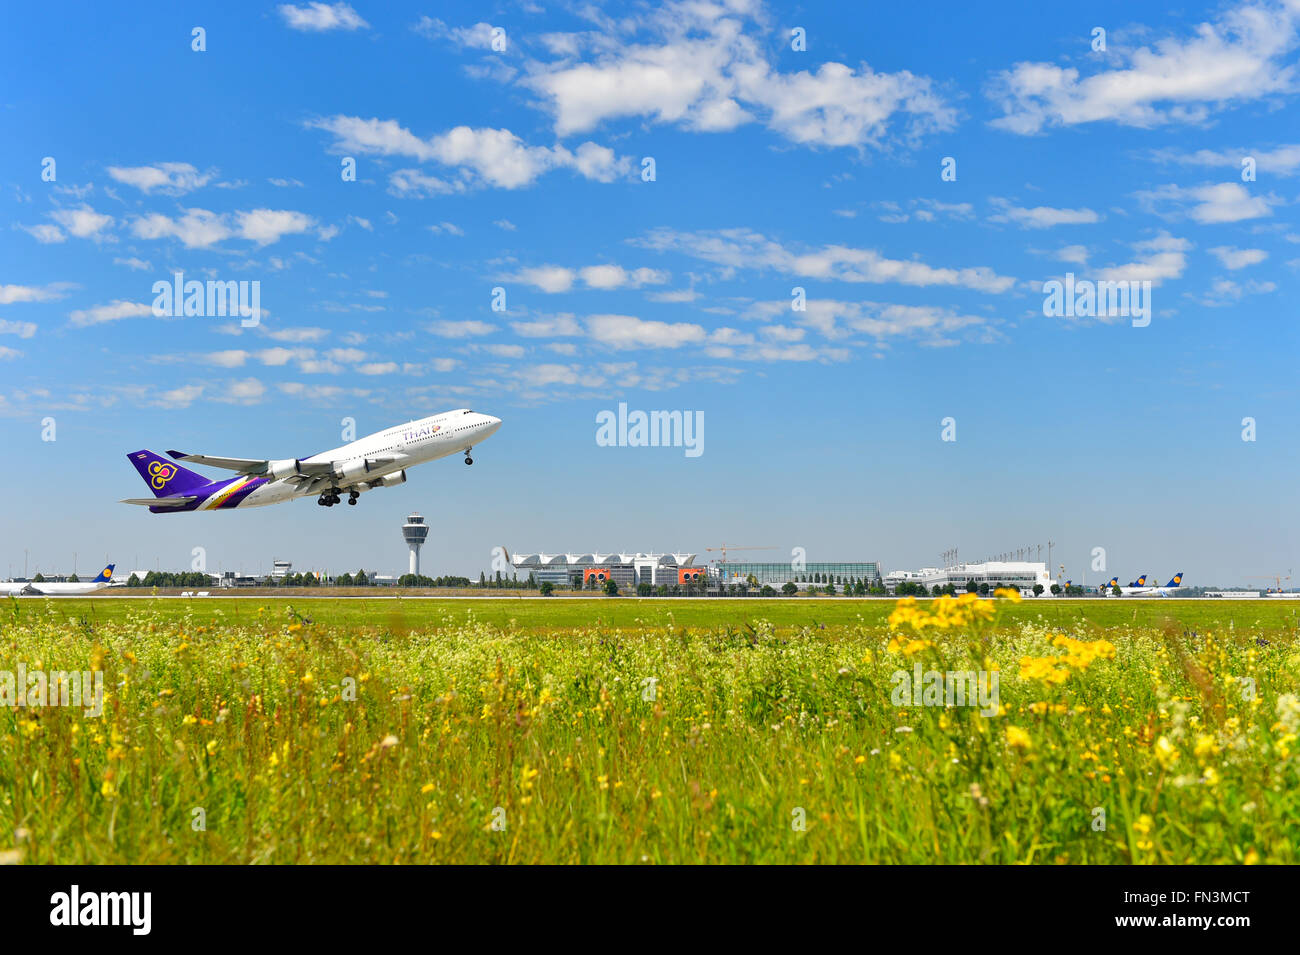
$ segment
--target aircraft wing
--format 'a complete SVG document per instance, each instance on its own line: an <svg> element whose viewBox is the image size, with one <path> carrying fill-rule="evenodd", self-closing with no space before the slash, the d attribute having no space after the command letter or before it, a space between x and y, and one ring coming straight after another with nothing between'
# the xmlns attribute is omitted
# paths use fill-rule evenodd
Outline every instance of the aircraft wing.
<svg viewBox="0 0 1300 955"><path fill-rule="evenodd" d="M249 475L267 474L270 462L265 459L249 459L222 457L197 454L190 454L170 449L167 453L176 460L230 470ZM302 474L329 474L334 466L329 462L318 462L312 463L300 462L299 466Z"/></svg>
<svg viewBox="0 0 1300 955"><path fill-rule="evenodd" d="M125 499L119 502L140 506L163 507L181 507L198 499L199 495L178 495L168 497L141 499Z"/></svg>

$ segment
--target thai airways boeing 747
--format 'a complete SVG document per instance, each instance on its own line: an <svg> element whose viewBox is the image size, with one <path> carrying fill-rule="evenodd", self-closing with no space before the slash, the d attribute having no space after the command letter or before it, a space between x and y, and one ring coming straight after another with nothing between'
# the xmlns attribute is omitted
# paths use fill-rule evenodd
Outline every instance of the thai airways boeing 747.
<svg viewBox="0 0 1300 955"><path fill-rule="evenodd" d="M465 409L457 409L384 430L331 450L305 457L274 460L230 458L168 450L169 459L146 449L128 453L128 458L153 492L153 498L129 499L122 502L148 507L152 514L262 506L316 494L320 506L334 506L346 491L349 505L355 505L360 494L370 489L395 486L406 482L408 467L463 452L466 465L473 463L470 453L474 445L498 431L502 419ZM236 471L236 478L214 481L178 465L178 461Z"/></svg>

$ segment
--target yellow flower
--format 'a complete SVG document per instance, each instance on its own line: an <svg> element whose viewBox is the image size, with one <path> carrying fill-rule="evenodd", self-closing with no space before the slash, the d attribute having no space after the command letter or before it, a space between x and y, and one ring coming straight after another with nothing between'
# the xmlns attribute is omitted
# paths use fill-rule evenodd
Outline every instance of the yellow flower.
<svg viewBox="0 0 1300 955"><path fill-rule="evenodd" d="M1157 739L1154 749L1155 755L1161 766L1167 769L1180 758L1181 754L1179 750L1171 743L1167 737L1162 736Z"/></svg>
<svg viewBox="0 0 1300 955"><path fill-rule="evenodd" d="M1014 603L1018 603L1022 601L1022 597L1019 590L1014 588L999 588L994 591L994 597L1007 599Z"/></svg>
<svg viewBox="0 0 1300 955"><path fill-rule="evenodd" d="M1006 729L1006 738L1007 744L1013 748L1023 749L1027 751L1033 748L1032 739L1025 730L1010 724Z"/></svg>
<svg viewBox="0 0 1300 955"><path fill-rule="evenodd" d="M1143 813L1132 825L1133 830L1140 835L1147 835L1153 830L1153 820L1151 816Z"/></svg>

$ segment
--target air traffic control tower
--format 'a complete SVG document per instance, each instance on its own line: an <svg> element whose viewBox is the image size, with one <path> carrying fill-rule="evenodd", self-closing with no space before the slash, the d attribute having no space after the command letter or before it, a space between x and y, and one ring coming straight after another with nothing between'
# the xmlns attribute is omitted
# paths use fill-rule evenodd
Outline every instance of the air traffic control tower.
<svg viewBox="0 0 1300 955"><path fill-rule="evenodd" d="M403 537L410 549L409 573L413 575L419 575L419 551L429 533L429 527L419 513L409 515L407 521L402 527Z"/></svg>

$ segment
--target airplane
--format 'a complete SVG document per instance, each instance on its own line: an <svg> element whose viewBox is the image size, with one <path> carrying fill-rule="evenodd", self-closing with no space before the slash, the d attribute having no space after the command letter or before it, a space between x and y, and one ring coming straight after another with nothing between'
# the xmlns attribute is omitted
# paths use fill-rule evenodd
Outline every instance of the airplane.
<svg viewBox="0 0 1300 955"><path fill-rule="evenodd" d="M398 486L407 480L407 469L414 465L463 452L466 466L474 463L470 453L474 445L495 433L503 423L500 418L466 409L457 409L402 424L305 458L270 460L219 457L168 450L172 461L145 448L126 455L153 492L153 498L127 499L121 502L150 508L151 514L264 506L316 494L318 506L332 506L341 502L340 493L348 491L350 505L355 505L360 494L373 488ZM235 471L239 476L232 479L212 481L200 474L177 465L174 460Z"/></svg>
<svg viewBox="0 0 1300 955"><path fill-rule="evenodd" d="M41 595L52 596L61 595L66 596L87 594L98 590L107 585L111 585L111 580L115 564L109 564L93 580L85 582L34 582L28 581L0 582L0 596L28 596Z"/></svg>
<svg viewBox="0 0 1300 955"><path fill-rule="evenodd" d="M1126 596L1143 594L1147 592L1151 589L1146 586L1147 574L1142 574L1134 581L1130 582L1127 586L1121 587L1121 595Z"/></svg>
<svg viewBox="0 0 1300 955"><path fill-rule="evenodd" d="M1171 596L1173 592L1182 586L1183 573L1178 571L1167 584L1162 587L1156 586L1124 591L1126 596Z"/></svg>
<svg viewBox="0 0 1300 955"><path fill-rule="evenodd" d="M1113 587L1118 586L1118 577L1112 577L1110 581L1098 588L1098 593L1105 594L1111 594Z"/></svg>

